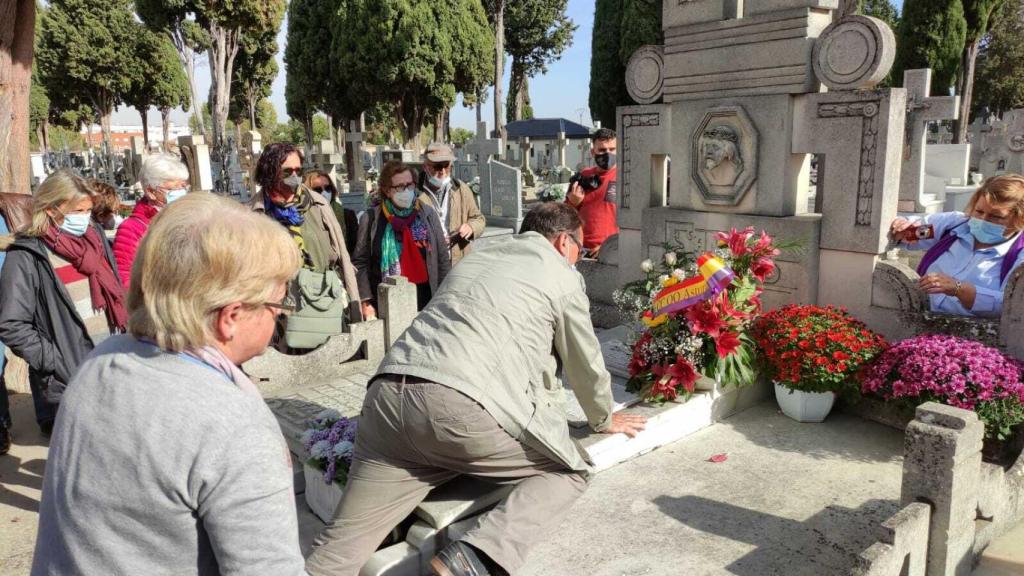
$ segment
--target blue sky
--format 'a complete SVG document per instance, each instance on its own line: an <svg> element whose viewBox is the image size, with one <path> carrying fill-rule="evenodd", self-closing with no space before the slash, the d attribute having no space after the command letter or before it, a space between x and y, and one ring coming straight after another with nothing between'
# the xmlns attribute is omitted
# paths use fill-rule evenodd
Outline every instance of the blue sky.
<svg viewBox="0 0 1024 576"><path fill-rule="evenodd" d="M558 61L549 66L547 73L530 80L530 92L535 117L562 117L589 125L591 121L588 104L591 39L593 23L594 0L568 0L568 15L578 27L572 44ZM282 122L287 118L284 99L285 81L283 50L286 40L286 26L282 26L278 39L281 50L278 55L279 74L273 84L271 98ZM460 99L452 111L451 118L452 126L475 129L475 110L463 107ZM210 80L210 70L202 58L196 73L199 94L208 94ZM114 124L139 124L139 115L134 109L123 107L114 114ZM178 124L187 122L188 114L179 110L171 113L171 120ZM493 125L493 104L489 99L484 108L483 118ZM150 112L151 126L159 123L159 113L154 110ZM506 76L504 82L507 92L509 63L506 58ZM903 0L892 0L898 8L902 7Z"/></svg>

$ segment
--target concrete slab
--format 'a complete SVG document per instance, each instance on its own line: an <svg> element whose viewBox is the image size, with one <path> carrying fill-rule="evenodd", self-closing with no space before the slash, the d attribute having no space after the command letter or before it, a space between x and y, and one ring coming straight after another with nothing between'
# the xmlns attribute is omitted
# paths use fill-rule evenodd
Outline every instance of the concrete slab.
<svg viewBox="0 0 1024 576"><path fill-rule="evenodd" d="M834 414L823 424L799 424L778 413L774 403L766 402L681 440L599 474L566 519L534 551L521 573L525 576L572 574L663 576L725 574L742 576L843 574L852 564L852 558L872 543L878 525L898 510L903 437L900 432L844 414ZM707 461L712 455L726 453L727 461L718 464Z"/></svg>
<svg viewBox="0 0 1024 576"><path fill-rule="evenodd" d="M1019 576L1024 574L1024 523L1021 523L998 539L993 542L982 554L979 563L972 576Z"/></svg>

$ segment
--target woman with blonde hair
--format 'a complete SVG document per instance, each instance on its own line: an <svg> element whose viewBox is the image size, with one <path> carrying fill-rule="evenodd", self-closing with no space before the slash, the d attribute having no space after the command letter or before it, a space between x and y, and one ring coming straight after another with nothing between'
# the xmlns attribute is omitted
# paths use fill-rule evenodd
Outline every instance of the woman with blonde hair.
<svg viewBox="0 0 1024 576"><path fill-rule="evenodd" d="M72 299L51 263L51 253L68 261L77 272L87 277L93 310L103 310L111 333L123 331L127 321L123 290L117 277L117 269L110 246L101 229L91 221L92 200L90 191L85 181L67 168L50 175L35 192L32 219L27 228L17 234L15 241L7 249L7 256L0 274L0 339L28 363L37 421L45 435L51 430L61 396L77 367L93 347L93 341Z"/></svg>
<svg viewBox="0 0 1024 576"><path fill-rule="evenodd" d="M341 229L349 255L352 255L357 240L358 226L358 216L356 212L343 206L340 199L339 194L329 175L322 170L314 169L306 172L303 181L304 186L313 192L320 194L329 204Z"/></svg>
<svg viewBox="0 0 1024 576"><path fill-rule="evenodd" d="M72 378L53 436L43 487L33 574L249 574L300 575L305 573L299 543L289 452L277 422L254 385L238 366L265 351L278 316L292 309L285 288L301 264L298 249L281 226L231 200L204 193L192 193L161 212L138 247L128 300L130 334L112 337L101 343Z"/></svg>
<svg viewBox="0 0 1024 576"><path fill-rule="evenodd" d="M919 287L930 296L931 311L967 316L996 317L1001 313L1005 287L1011 272L1024 261L1024 176L1009 174L989 178L972 196L964 212L950 212L933 214L914 221L898 218L891 223L890 234L906 248L912 250L927 250L918 268L921 277Z"/></svg>

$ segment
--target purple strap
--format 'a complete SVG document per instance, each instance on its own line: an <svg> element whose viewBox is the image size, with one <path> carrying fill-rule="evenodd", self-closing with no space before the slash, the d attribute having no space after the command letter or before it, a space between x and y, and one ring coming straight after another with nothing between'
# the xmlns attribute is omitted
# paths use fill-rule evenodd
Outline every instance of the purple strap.
<svg viewBox="0 0 1024 576"><path fill-rule="evenodd" d="M964 221L946 230L941 237L925 254L917 268L917 273L922 276L927 273L928 268L942 255L947 252L956 241L957 237L952 231L969 221ZM1001 265L1000 282L1001 284L1012 270L1019 255L1024 248L1024 233L1019 233L1017 239L1004 257Z"/></svg>

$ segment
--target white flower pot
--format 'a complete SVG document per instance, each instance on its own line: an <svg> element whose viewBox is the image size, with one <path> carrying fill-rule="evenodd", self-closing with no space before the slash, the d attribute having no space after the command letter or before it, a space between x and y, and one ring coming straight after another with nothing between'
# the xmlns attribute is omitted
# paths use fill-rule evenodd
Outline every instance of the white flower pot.
<svg viewBox="0 0 1024 576"><path fill-rule="evenodd" d="M822 422L827 416L831 410L835 399L835 392L820 393L792 390L775 382L775 395L780 408L785 415L799 422Z"/></svg>
<svg viewBox="0 0 1024 576"><path fill-rule="evenodd" d="M336 482L329 484L324 482L323 471L304 462L305 496L307 504L314 514L324 522L329 523L332 519L343 494L344 486Z"/></svg>

